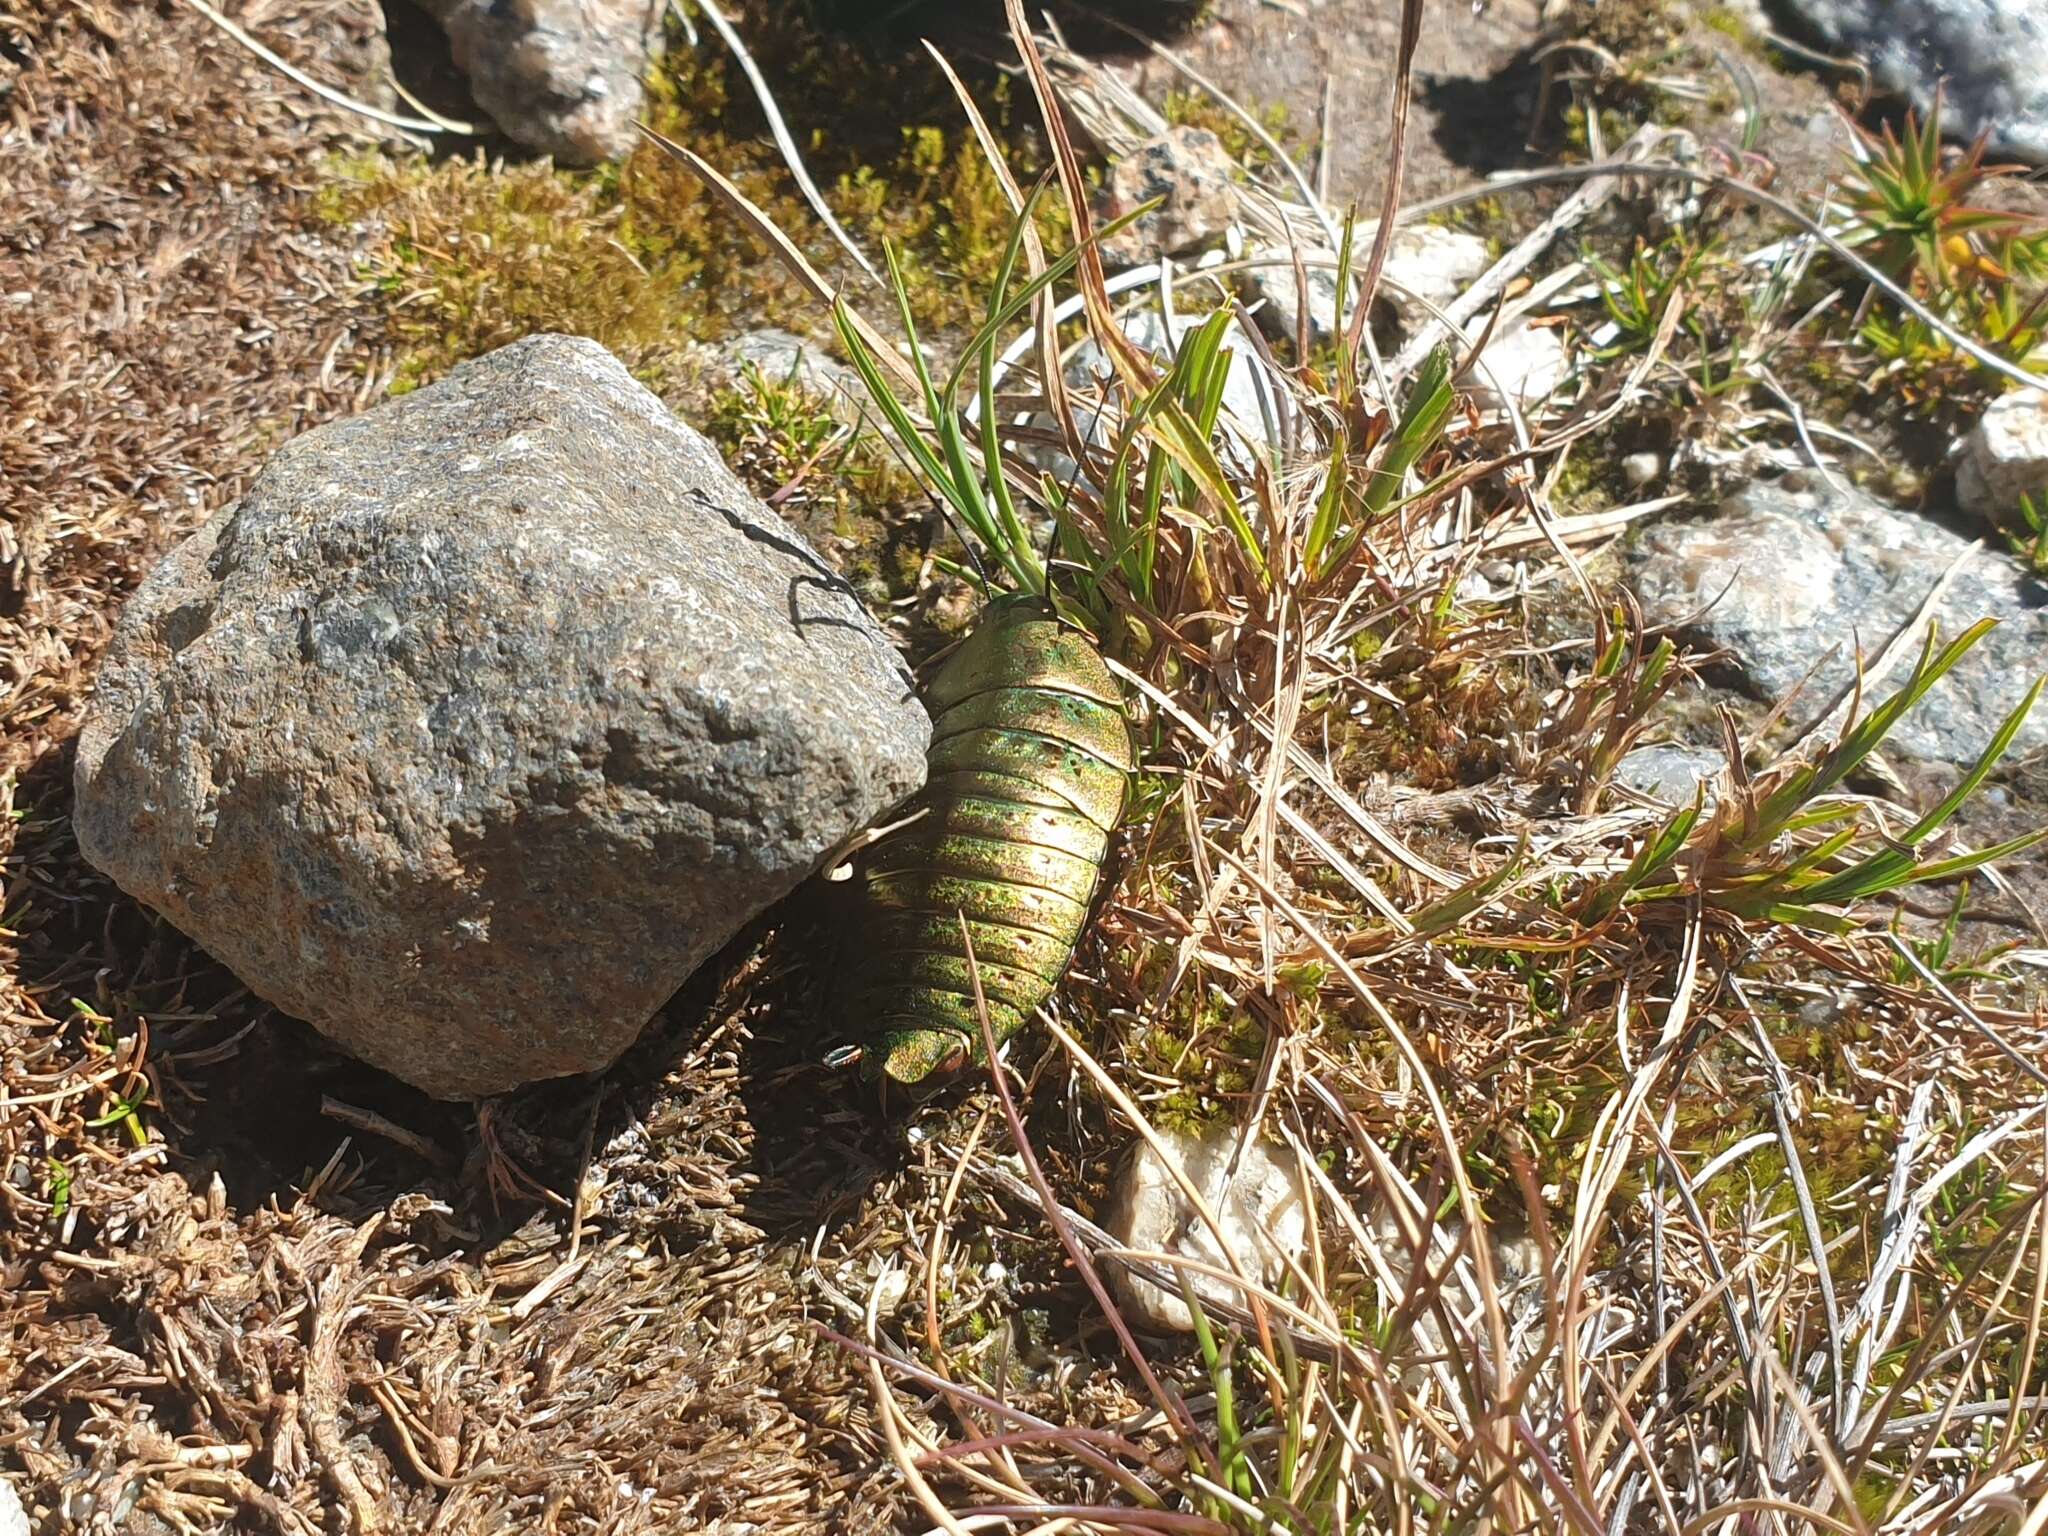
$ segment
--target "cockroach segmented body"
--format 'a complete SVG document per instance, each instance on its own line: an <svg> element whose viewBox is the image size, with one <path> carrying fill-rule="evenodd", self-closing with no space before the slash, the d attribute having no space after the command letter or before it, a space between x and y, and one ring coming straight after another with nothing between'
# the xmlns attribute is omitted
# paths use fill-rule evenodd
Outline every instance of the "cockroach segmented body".
<svg viewBox="0 0 2048 1536"><path fill-rule="evenodd" d="M1014 1035L1061 981L1084 927L1110 840L1124 809L1134 762L1122 695L1104 660L1084 634L1061 623L1037 600L1008 597L988 605L978 626L933 676L925 698L933 719L926 786L902 809L893 829L855 856L853 877L861 912L855 933L849 1021L867 1042L862 1054L868 1074L920 1095L935 1089L978 1055L980 1031L968 945L997 1041Z"/></svg>

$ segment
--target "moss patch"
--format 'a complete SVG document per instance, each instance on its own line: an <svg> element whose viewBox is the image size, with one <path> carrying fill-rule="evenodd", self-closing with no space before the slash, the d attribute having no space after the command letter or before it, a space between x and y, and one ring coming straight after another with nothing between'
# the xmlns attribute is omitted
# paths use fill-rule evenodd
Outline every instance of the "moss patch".
<svg viewBox="0 0 2048 1536"><path fill-rule="evenodd" d="M539 162L513 166L371 153L335 159L315 211L331 223L367 228L372 237L364 274L385 299L400 346L393 387L404 389L439 377L457 362L541 329L587 335L613 349L641 379L673 401L692 392L690 343L764 325L818 331L822 308L786 274L781 261L683 167L648 143L617 164L577 173ZM980 153L944 80L924 54L878 54L815 26L803 6L746 6L737 21L802 141L806 165L838 217L879 266L883 242L897 245L913 312L923 330L943 335L967 325L1002 252L1013 216L996 175ZM890 306L831 240L798 193L772 142L753 96L710 36L694 49L678 35L649 80L649 124L718 167L860 303L879 315ZM1012 126L1010 86L1000 78L976 90L982 108L1027 184L1043 158L1036 139ZM888 99L890 114L850 112L847 103Z"/></svg>

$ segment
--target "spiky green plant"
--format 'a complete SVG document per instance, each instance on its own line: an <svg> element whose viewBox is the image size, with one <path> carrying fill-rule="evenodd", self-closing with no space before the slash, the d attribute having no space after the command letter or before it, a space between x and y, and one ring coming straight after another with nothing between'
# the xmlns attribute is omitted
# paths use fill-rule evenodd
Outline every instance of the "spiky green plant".
<svg viewBox="0 0 2048 1536"><path fill-rule="evenodd" d="M1874 836L1858 801L1836 795L1838 788L1869 759L1896 725L1997 623L1987 618L1941 647L1931 629L1913 673L1895 693L1846 728L1830 748L1813 760L1798 758L1773 768L1706 815L1703 798L1672 816L1646 840L1624 873L1589 892L1588 908L1601 915L1622 901L1696 896L1708 906L1741 917L1843 934L1859 924L1856 909L1878 896L1924 882L1953 879L2040 844L2048 828L1950 858L1923 859L1920 851L1979 789L2011 746L2048 680L2039 678L2001 724L1975 763L1943 799L1902 834Z"/></svg>
<svg viewBox="0 0 2048 1536"><path fill-rule="evenodd" d="M2017 514L2022 525L2021 529L2007 532L2010 548L2037 574L2048 575L2048 513L2044 511L2033 495L2022 493Z"/></svg>
<svg viewBox="0 0 2048 1536"><path fill-rule="evenodd" d="M1989 133L1981 133L1957 161L1944 165L1941 131L1941 101L1938 94L1923 122L1909 108L1901 134L1886 125L1879 134L1858 128L1859 152L1853 156L1845 190L1857 227L1851 237L1881 269L1902 278L1916 271L1937 282L1977 263L1988 253L1982 238L1991 232L2019 228L2026 220L2010 212L1973 204L1970 199L1987 184L2022 168L1984 163Z"/></svg>

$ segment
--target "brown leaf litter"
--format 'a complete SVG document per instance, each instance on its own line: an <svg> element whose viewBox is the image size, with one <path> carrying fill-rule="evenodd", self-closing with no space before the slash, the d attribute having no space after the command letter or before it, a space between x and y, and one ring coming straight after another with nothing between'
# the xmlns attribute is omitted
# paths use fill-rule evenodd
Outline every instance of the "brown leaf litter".
<svg viewBox="0 0 2048 1536"><path fill-rule="evenodd" d="M365 125L284 80L186 7L0 1L0 457L0 869L0 1468L42 1529L133 1532L855 1530L889 1524L894 1502L852 1365L814 1331L796 1271L829 1204L837 1244L886 1232L864 1117L845 1105L821 1125L816 1085L756 1088L745 1019L607 1080L517 1099L488 1118L420 1099L331 1052L81 863L67 824L75 718L118 605L159 552L231 503L272 447L308 426L364 407L388 382L392 363L345 237L310 208L326 159L360 145ZM366 0L259 0L230 14L295 64L343 91L365 93L378 22ZM713 996L701 987L675 1017L702 1018Z"/></svg>

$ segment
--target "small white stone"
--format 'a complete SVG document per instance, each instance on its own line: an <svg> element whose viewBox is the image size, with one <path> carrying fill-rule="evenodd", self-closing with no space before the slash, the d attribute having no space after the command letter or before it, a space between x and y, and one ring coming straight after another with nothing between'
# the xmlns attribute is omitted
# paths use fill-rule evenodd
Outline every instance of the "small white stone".
<svg viewBox="0 0 2048 1536"><path fill-rule="evenodd" d="M5 1479L0 1479L0 1536L29 1536L30 1528L23 1504L12 1483Z"/></svg>
<svg viewBox="0 0 2048 1536"><path fill-rule="evenodd" d="M1492 256L1485 240L1467 232L1426 224L1400 228L1392 239L1378 294L1392 309L1403 326L1410 329L1433 318L1432 306L1445 309L1491 266ZM1272 328L1285 337L1295 334L1300 300L1292 254L1282 248L1260 251L1251 270L1253 284L1270 309ZM1301 253L1306 280L1311 331L1318 338L1329 336L1335 328L1337 291L1333 252L1305 250ZM1370 247L1364 241L1354 253L1354 270L1362 273Z"/></svg>
<svg viewBox="0 0 2048 1536"><path fill-rule="evenodd" d="M1283 1257L1298 1258L1307 1235L1305 1195L1293 1164L1256 1139L1246 1146L1233 1179L1230 1164L1240 1136L1235 1127L1219 1127L1199 1136L1169 1130L1157 1133L1170 1155L1215 1214L1231 1254L1248 1277L1271 1287L1286 1273ZM1124 1247L1188 1258L1228 1272L1230 1264L1211 1229L1184 1196L1167 1163L1146 1143L1141 1143L1119 1174L1105 1227ZM1191 1331L1194 1319L1182 1298L1117 1268L1114 1272L1120 1299L1133 1321L1157 1330ZM1244 1306L1243 1290L1225 1280L1190 1272L1194 1291L1203 1300Z"/></svg>
<svg viewBox="0 0 2048 1536"><path fill-rule="evenodd" d="M1625 478L1631 486L1639 489L1659 479L1664 471L1662 456L1653 451L1643 451L1627 455L1622 461L1621 468Z"/></svg>
<svg viewBox="0 0 2048 1536"><path fill-rule="evenodd" d="M2038 509L2048 514L2048 390L2019 390L1995 400L1963 442L1956 478L1958 499L1965 510L1998 521L2010 520L2019 509L2022 496L2033 496Z"/></svg>
<svg viewBox="0 0 2048 1536"><path fill-rule="evenodd" d="M1433 318L1429 305L1445 309L1493 264L1487 241L1475 234L1430 223L1399 228L1391 240L1382 289L1404 326L1412 328Z"/></svg>
<svg viewBox="0 0 2048 1536"><path fill-rule="evenodd" d="M1561 383L1569 367L1564 344L1554 328L1518 324L1493 338L1471 369L1469 377L1473 400L1480 409L1502 410L1509 399L1526 410L1547 399Z"/></svg>

